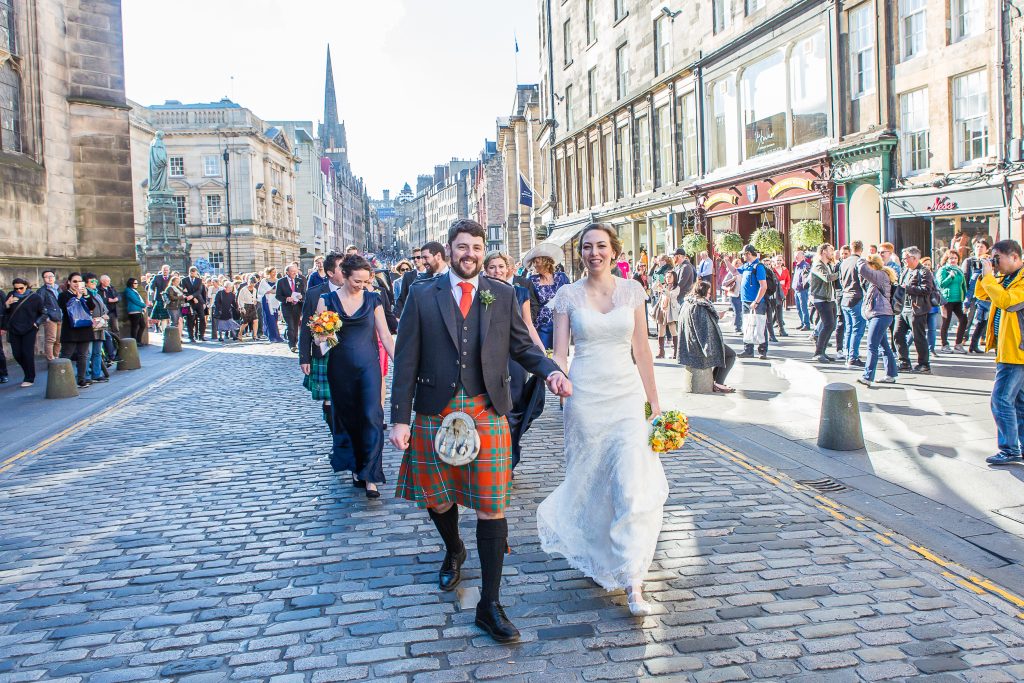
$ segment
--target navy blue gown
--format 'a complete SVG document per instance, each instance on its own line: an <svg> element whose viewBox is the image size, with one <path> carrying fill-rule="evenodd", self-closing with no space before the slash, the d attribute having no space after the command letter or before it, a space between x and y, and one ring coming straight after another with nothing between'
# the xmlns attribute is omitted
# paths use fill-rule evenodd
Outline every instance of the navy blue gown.
<svg viewBox="0 0 1024 683"><path fill-rule="evenodd" d="M521 461L521 439L532 423L543 411L545 386L542 380L526 371L521 365L509 359L510 390L513 403L513 408L507 416L511 435L512 463L513 470ZM529 299L529 293L527 289L518 285L513 285L520 311L523 303Z"/></svg>
<svg viewBox="0 0 1024 683"><path fill-rule="evenodd" d="M328 352L327 372L333 415L334 428L331 464L334 471L351 471L359 480L376 484L385 483L382 462L384 439L384 411L381 403L382 379L378 343L375 326L375 309L382 305L378 293L365 291L363 305L351 316L346 315L336 291L321 295L327 308L338 313L342 320L342 327L338 335L339 343Z"/></svg>

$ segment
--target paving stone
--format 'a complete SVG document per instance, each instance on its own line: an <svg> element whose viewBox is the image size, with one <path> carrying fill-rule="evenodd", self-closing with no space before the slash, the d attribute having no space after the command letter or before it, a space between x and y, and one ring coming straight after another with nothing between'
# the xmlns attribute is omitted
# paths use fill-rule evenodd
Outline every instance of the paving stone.
<svg viewBox="0 0 1024 683"><path fill-rule="evenodd" d="M923 673L928 674L963 670L969 667L960 657L944 656L937 656L935 657L924 657L913 660L914 665Z"/></svg>
<svg viewBox="0 0 1024 683"><path fill-rule="evenodd" d="M857 669L857 673L863 678L868 681L877 681L916 676L918 672L917 668L906 662L894 661L890 662L871 664L865 664Z"/></svg>

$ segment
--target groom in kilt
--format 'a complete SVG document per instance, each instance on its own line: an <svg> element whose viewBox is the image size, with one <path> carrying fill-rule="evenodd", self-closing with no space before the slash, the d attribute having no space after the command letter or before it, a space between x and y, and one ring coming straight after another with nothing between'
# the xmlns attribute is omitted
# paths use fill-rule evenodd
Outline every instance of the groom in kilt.
<svg viewBox="0 0 1024 683"><path fill-rule="evenodd" d="M459 584L467 550L459 534L459 505L475 510L478 521L476 535L482 575L481 598L476 611L476 624L502 644L519 640L519 632L507 617L499 601L500 582L509 533L504 513L510 499L512 465L510 434L506 416L512 407L507 368L511 357L530 372L544 377L551 392L563 397L571 394L571 384L555 363L538 350L529 337L512 286L480 276L485 255L485 231L475 220L457 220L449 230L447 250L451 265L449 272L411 287L402 316L394 363L391 443L404 453L395 495L425 506L445 545L446 554L439 573L439 589L450 592ZM444 416L454 411L465 412L474 418L481 443L478 458L464 466L450 466L436 455L433 442Z"/></svg>

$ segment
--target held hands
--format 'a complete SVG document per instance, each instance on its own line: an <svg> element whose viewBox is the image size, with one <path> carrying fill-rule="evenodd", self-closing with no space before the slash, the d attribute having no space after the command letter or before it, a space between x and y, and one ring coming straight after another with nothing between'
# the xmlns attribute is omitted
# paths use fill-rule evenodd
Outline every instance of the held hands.
<svg viewBox="0 0 1024 683"><path fill-rule="evenodd" d="M391 427L389 438L391 444L401 451L405 451L409 448L411 437L411 432L409 424L400 424L396 423Z"/></svg>
<svg viewBox="0 0 1024 683"><path fill-rule="evenodd" d="M546 383L550 391L554 394L562 398L566 398L572 395L572 383L561 371L557 371L548 376Z"/></svg>

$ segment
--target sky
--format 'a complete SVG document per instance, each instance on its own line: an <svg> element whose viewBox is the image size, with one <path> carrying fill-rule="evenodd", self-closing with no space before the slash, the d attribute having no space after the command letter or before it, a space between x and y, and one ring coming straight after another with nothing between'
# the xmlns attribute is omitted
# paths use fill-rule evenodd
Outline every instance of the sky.
<svg viewBox="0 0 1024 683"><path fill-rule="evenodd" d="M346 122L350 162L355 173L363 177L371 197L379 197L384 188L396 194L407 181L414 187L417 174L433 173L433 166L454 158L477 158L485 139L495 139L497 117L511 114L517 78L515 39L519 43L518 83L535 83L538 77L538 0L176 0L172 3L143 0L122 0L127 97L145 106L167 101L212 102L227 96L265 120L321 120L323 116L326 51L330 43L340 118Z"/></svg>

